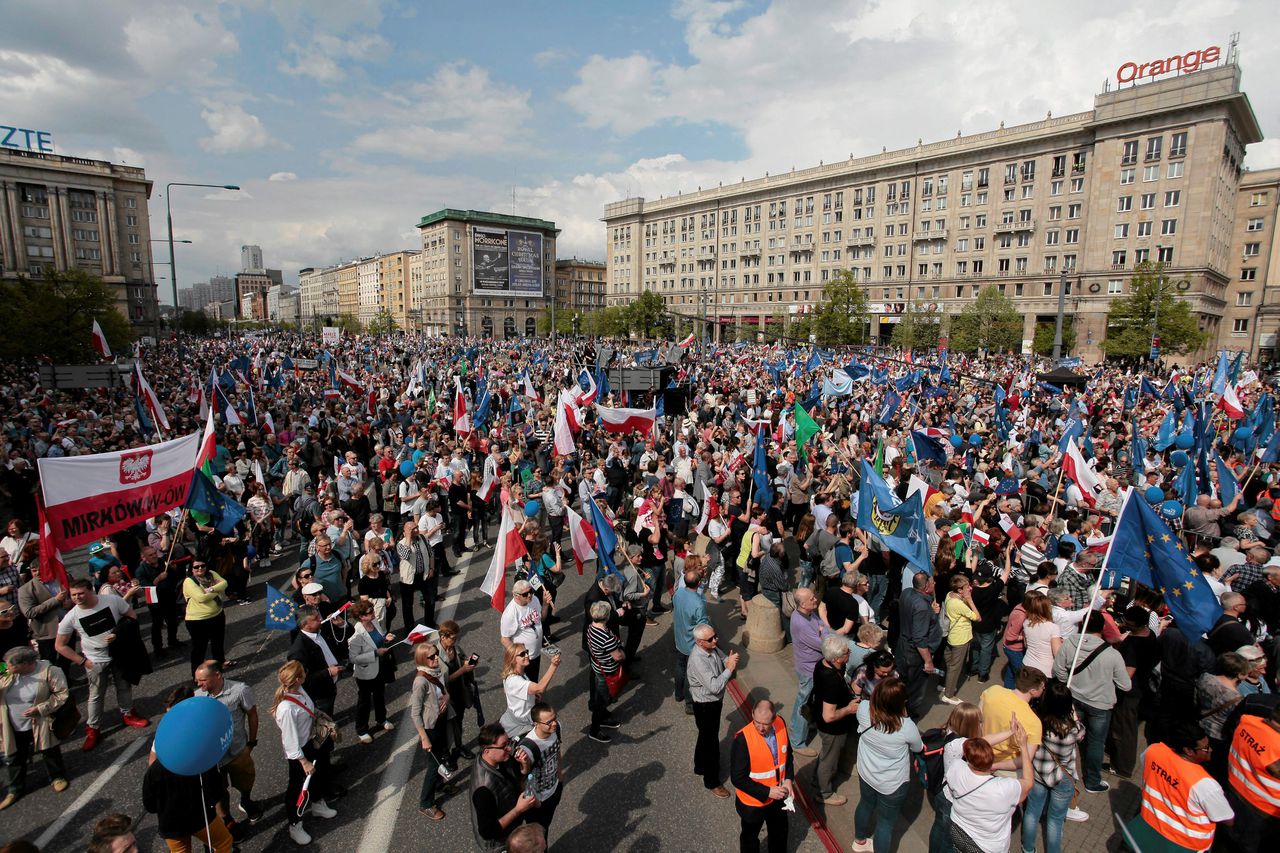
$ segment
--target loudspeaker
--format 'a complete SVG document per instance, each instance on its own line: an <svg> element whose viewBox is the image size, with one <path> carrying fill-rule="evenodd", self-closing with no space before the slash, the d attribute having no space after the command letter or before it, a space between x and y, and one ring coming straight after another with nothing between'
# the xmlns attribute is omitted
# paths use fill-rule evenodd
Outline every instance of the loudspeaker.
<svg viewBox="0 0 1280 853"><path fill-rule="evenodd" d="M680 386L675 388L667 388L663 390L664 411L667 416L685 416L688 412L688 386Z"/></svg>

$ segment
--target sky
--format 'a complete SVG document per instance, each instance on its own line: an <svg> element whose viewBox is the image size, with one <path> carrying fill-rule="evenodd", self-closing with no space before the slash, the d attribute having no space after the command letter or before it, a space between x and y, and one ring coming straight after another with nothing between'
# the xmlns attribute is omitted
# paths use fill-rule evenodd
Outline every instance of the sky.
<svg viewBox="0 0 1280 853"><path fill-rule="evenodd" d="M1238 31L1243 82L1266 139L1248 149L1247 167L1280 167L1280 90L1263 82L1280 78L1280 19L1267 2L1176 0L1156 7L1089 0L1060 4L983 0L961 3L926 0L677 0L671 3L445 3L434 0L247 0L189 3L148 0L0 0L0 124L51 131L58 153L142 166L155 184L150 205L153 238L165 237L164 184L173 181L240 185L241 192L175 188L172 202L175 233L180 286L238 270L241 244L260 244L268 267L281 268L292 283L300 269L418 245L417 220L445 206L551 219L561 230L558 255L603 260L605 251L604 205L633 196L651 198L987 130L1085 110L1119 66L1226 43Z"/></svg>

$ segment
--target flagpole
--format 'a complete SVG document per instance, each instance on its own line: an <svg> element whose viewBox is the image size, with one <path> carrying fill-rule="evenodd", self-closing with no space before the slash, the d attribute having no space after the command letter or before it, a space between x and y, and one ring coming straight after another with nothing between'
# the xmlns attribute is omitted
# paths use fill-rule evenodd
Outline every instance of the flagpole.
<svg viewBox="0 0 1280 853"><path fill-rule="evenodd" d="M1090 611L1080 625L1080 638L1078 642L1066 682L1066 687L1069 691L1078 664L1089 617L1092 613L1100 588L1101 582L1107 566L1112 548L1115 546L1116 537L1113 531L1112 537L1102 561L1098 569L1098 576L1090 595L1088 606ZM1119 514L1117 516L1117 527L1127 508L1128 502L1133 499L1136 489L1130 489L1126 496Z"/></svg>
<svg viewBox="0 0 1280 853"><path fill-rule="evenodd" d="M188 516L189 510L184 508L181 515L180 521L173 535L168 554L166 556L165 561L166 571L176 545L180 539Z"/></svg>

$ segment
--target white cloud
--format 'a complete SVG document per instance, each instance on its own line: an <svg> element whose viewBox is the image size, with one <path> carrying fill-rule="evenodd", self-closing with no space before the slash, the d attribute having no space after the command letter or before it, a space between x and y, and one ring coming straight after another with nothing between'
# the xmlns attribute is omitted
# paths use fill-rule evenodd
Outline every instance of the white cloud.
<svg viewBox="0 0 1280 853"><path fill-rule="evenodd" d="M338 62L343 59L365 62L376 62L390 54L392 49L389 43L380 35L373 33L348 34L342 37L319 33L306 43L292 42L285 51L293 57L292 61L282 60L277 66L280 71L291 76L309 77L321 83L332 84L342 81L347 77L347 70Z"/></svg>
<svg viewBox="0 0 1280 853"><path fill-rule="evenodd" d="M569 53L563 49L551 48L537 52L533 57L534 64L540 67L545 67L557 63L562 62L569 58Z"/></svg>
<svg viewBox="0 0 1280 853"><path fill-rule="evenodd" d="M224 154L247 151L278 144L270 135L258 117L246 111L238 104L212 99L206 99L201 115L213 135L200 140L201 147L213 153Z"/></svg>
<svg viewBox="0 0 1280 853"><path fill-rule="evenodd" d="M298 177L296 173L287 171L282 171L273 173L268 177L268 181L275 182L286 182L297 181Z"/></svg>
<svg viewBox="0 0 1280 853"><path fill-rule="evenodd" d="M140 10L124 25L125 47L145 76L156 85L171 86L182 83L206 83L213 77L220 57L238 52L239 46L236 37L224 27L216 12L200 12L176 6L163 5L153 8Z"/></svg>

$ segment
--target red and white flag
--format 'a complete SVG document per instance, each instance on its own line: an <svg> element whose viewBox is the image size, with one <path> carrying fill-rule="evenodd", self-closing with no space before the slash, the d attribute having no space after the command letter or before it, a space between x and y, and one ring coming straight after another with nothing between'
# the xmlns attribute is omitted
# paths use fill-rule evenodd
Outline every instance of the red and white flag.
<svg viewBox="0 0 1280 853"><path fill-rule="evenodd" d="M455 376L455 398L453 407L454 425L455 433L460 436L470 434L472 430L470 417L467 412L466 401L463 391L460 378Z"/></svg>
<svg viewBox="0 0 1280 853"><path fill-rule="evenodd" d="M262 422L267 432L274 434L276 431L274 424L273 418L269 410L264 408L262 416Z"/></svg>
<svg viewBox="0 0 1280 853"><path fill-rule="evenodd" d="M1091 507L1095 507L1098 499L1106 489L1104 485L1094 470L1086 463L1080 450L1076 444L1074 437L1069 437L1062 461L1063 469L1066 475L1074 481L1080 490L1083 500Z"/></svg>
<svg viewBox="0 0 1280 853"><path fill-rule="evenodd" d="M921 498L921 502L922 506L926 504L929 498L936 494L940 494L939 490L931 486L922 479L912 473L909 479L907 497L909 498L912 494L919 493Z"/></svg>
<svg viewBox="0 0 1280 853"><path fill-rule="evenodd" d="M436 629L431 628L423 624L417 623L407 636L404 642L410 645L414 645L428 640L433 635L437 633Z"/></svg>
<svg viewBox="0 0 1280 853"><path fill-rule="evenodd" d="M974 543L984 547L989 544L990 538L989 534L979 529L975 528L972 531L972 538Z"/></svg>
<svg viewBox="0 0 1280 853"><path fill-rule="evenodd" d="M1105 553L1110 546L1113 536L1107 536L1103 537L1089 537L1086 542L1086 551L1097 553Z"/></svg>
<svg viewBox="0 0 1280 853"><path fill-rule="evenodd" d="M1007 514L1000 515L999 523L1001 528L1009 539L1013 541L1018 548L1022 547L1026 540L1022 531Z"/></svg>
<svg viewBox="0 0 1280 853"><path fill-rule="evenodd" d="M974 521L974 514L971 504L966 499L961 510L961 521L972 525Z"/></svg>
<svg viewBox="0 0 1280 853"><path fill-rule="evenodd" d="M208 462L212 462L216 454L217 439L213 414L211 408L204 416L206 420L205 428L202 433L194 467L198 469L203 467Z"/></svg>
<svg viewBox="0 0 1280 853"><path fill-rule="evenodd" d="M533 400L538 403L542 402L542 398L535 390L527 371L523 375L524 383L524 389L523 393L525 397Z"/></svg>
<svg viewBox="0 0 1280 853"><path fill-rule="evenodd" d="M677 343L677 346L681 348L687 348L692 345L695 339L695 335L692 331L689 335Z"/></svg>
<svg viewBox="0 0 1280 853"><path fill-rule="evenodd" d="M363 385L352 375L338 368L335 372L337 378L341 384L346 386L357 392L363 391Z"/></svg>
<svg viewBox="0 0 1280 853"><path fill-rule="evenodd" d="M39 574L41 581L47 584L55 580L63 590L68 588L69 580L61 552L53 540L51 528L45 510L42 499L37 495L38 534L40 543Z"/></svg>
<svg viewBox="0 0 1280 853"><path fill-rule="evenodd" d="M948 530L948 536L953 542L957 542L964 538L965 534L964 528L959 524L953 524Z"/></svg>
<svg viewBox="0 0 1280 853"><path fill-rule="evenodd" d="M558 395L557 409L564 409L566 421L571 433L576 433L581 430L582 419L580 410L577 403L577 396L570 391L561 390Z"/></svg>
<svg viewBox="0 0 1280 853"><path fill-rule="evenodd" d="M706 534L706 530L710 520L718 515L720 510L716 499L707 489L704 483L699 479L696 491L700 491L700 496L703 501L700 519L695 529L700 534Z"/></svg>
<svg viewBox="0 0 1280 853"><path fill-rule="evenodd" d="M517 560L527 555L527 550L512 520L511 513L504 507L501 514L501 525L494 549L494 553L484 581L479 589L491 598L492 608L501 611L505 608L505 569Z"/></svg>
<svg viewBox="0 0 1280 853"><path fill-rule="evenodd" d="M141 396L155 424L162 430L166 431L170 430L169 422L158 397L143 375L140 360L135 365L136 392Z"/></svg>
<svg viewBox="0 0 1280 853"><path fill-rule="evenodd" d="M107 339L96 318L92 325L92 344L94 349L105 359L109 360L113 358Z"/></svg>
<svg viewBox="0 0 1280 853"><path fill-rule="evenodd" d="M88 543L182 505L187 496L200 442L200 434L193 434L151 446L89 455L38 459L38 466L43 498L54 546L63 551Z"/></svg>
<svg viewBox="0 0 1280 853"><path fill-rule="evenodd" d="M554 423L554 430L553 447L555 454L561 457L566 457L576 452L576 448L573 437L573 433L569 421L569 414L570 408L563 397L558 403Z"/></svg>
<svg viewBox="0 0 1280 853"><path fill-rule="evenodd" d="M656 424L656 407L651 407L647 409L623 408L613 408L597 406L597 410L602 426L607 432L625 434L635 430L645 433L651 432Z"/></svg>
<svg viewBox="0 0 1280 853"><path fill-rule="evenodd" d="M151 605L159 603L159 596L157 586L145 586L143 589L146 604Z"/></svg>
<svg viewBox="0 0 1280 853"><path fill-rule="evenodd" d="M598 395L598 388L593 375L590 370L585 369L581 372L588 378L588 389L578 394L575 401L578 406L582 406L589 405L595 401Z"/></svg>
<svg viewBox="0 0 1280 853"><path fill-rule="evenodd" d="M500 482L497 476L490 470L486 470L484 476L481 486L476 493L480 500L487 503L491 498Z"/></svg>
<svg viewBox="0 0 1280 853"><path fill-rule="evenodd" d="M579 575L583 574L585 562L596 558L597 542L595 531L585 519L571 508L566 508L573 553L574 562Z"/></svg>
<svg viewBox="0 0 1280 853"><path fill-rule="evenodd" d="M1220 409L1231 419L1240 419L1244 417L1244 410L1237 393L1236 389L1233 385L1227 384L1223 393L1215 405L1215 407Z"/></svg>

